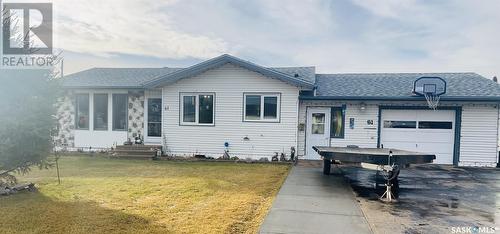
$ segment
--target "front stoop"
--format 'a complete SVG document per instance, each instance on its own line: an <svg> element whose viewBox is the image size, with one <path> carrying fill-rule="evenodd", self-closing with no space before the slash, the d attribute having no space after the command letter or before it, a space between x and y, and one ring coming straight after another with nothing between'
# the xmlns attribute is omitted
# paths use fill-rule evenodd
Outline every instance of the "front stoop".
<svg viewBox="0 0 500 234"><path fill-rule="evenodd" d="M122 158L144 159L152 159L156 157L158 151L161 151L162 147L161 145L120 145L113 149L112 154L113 157Z"/></svg>

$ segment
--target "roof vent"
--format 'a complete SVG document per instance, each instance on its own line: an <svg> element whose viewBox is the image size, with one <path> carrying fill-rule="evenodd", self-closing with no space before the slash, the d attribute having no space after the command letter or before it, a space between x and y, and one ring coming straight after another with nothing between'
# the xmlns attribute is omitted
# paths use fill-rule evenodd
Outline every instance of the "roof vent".
<svg viewBox="0 0 500 234"><path fill-rule="evenodd" d="M294 75L295 78L298 78L299 76L298 72L297 74L296 72Z"/></svg>

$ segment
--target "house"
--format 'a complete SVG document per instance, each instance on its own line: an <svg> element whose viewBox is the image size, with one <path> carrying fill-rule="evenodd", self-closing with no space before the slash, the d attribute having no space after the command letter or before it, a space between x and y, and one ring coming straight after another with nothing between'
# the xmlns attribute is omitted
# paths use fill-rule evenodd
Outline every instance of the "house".
<svg viewBox="0 0 500 234"><path fill-rule="evenodd" d="M276 152L290 155L292 146L300 157L307 159L320 159L310 146L316 145L378 147L394 148L433 153L437 155L436 163L463 166L495 166L498 162L498 150L500 85L475 73L392 73L370 74L317 74L314 67L265 67L228 55L223 55L186 68L95 68L69 75L63 81L67 94L61 98L58 113L60 133L56 142L71 149L108 148L122 144L129 139L142 138L145 144L162 145L165 154L180 156L202 155L220 157L227 148L231 156L256 159L273 156ZM412 94L413 82L422 77L439 77L446 81L447 92L442 96L437 110L429 110L425 98Z"/></svg>

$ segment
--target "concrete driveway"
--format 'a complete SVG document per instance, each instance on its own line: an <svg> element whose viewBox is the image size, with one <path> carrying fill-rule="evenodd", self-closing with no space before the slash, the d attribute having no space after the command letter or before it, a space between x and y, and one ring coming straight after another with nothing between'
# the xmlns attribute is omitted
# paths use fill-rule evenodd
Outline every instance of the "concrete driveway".
<svg viewBox="0 0 500 234"><path fill-rule="evenodd" d="M391 204L382 203L377 199L384 189L376 190L372 187L375 180L375 172L348 166L341 168L352 187L358 195L357 199L360 200L360 206L374 233L459 233L457 229L485 229L481 231L477 231L468 233L500 233L500 168L459 168L448 166L430 164L426 165L414 166L402 170L399 179L400 188L398 202ZM492 230L496 228L496 232Z"/></svg>
<svg viewBox="0 0 500 234"><path fill-rule="evenodd" d="M298 166L292 168L290 173L279 192L274 202L272 207L260 229L260 233L371 233L369 226L349 186L345 181L342 175L334 172L329 176L323 175L321 169L321 162L301 161Z"/></svg>

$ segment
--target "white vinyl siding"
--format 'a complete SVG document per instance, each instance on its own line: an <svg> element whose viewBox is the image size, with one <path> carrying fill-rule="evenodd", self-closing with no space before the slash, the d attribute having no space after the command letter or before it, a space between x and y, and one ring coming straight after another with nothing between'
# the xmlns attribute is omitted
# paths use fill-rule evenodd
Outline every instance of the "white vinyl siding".
<svg viewBox="0 0 500 234"><path fill-rule="evenodd" d="M357 145L361 147L377 147L378 105L372 104L365 105L365 110L360 110L360 106L357 102L353 104L347 104L345 109L344 132L344 138L331 138L330 141L331 146L344 147L348 145ZM306 112L306 107L341 107L345 103L329 101L314 102L308 101L301 101L300 108L299 123L308 124L305 120ZM305 131L299 131L298 155L304 155L305 151ZM349 118L354 118L354 129L349 128ZM373 125L368 125L367 120L373 121Z"/></svg>
<svg viewBox="0 0 500 234"><path fill-rule="evenodd" d="M468 104L463 106L462 113L461 138L460 147L460 161L459 165L466 166L495 166L498 159L497 141L498 133L498 109L493 105Z"/></svg>
<svg viewBox="0 0 500 234"><path fill-rule="evenodd" d="M443 102L439 106L462 106L460 146L459 159L459 166L486 166L495 167L498 160L499 111L496 105L492 104L479 104ZM332 138L330 142L332 146L336 146L357 145L361 147L377 147L378 133L378 105L391 106L426 106L425 102L367 102L365 111L361 111L359 107L359 102L321 101L301 101L299 111L299 125L307 124L305 120L306 112L306 107L325 107L340 106L346 103L345 132L345 139L340 139ZM298 155L303 157L305 150L305 131L298 131ZM355 118L355 125L354 129L349 128L349 118ZM368 125L366 120L373 120L374 125Z"/></svg>
<svg viewBox="0 0 500 234"><path fill-rule="evenodd" d="M210 70L194 77L183 79L173 84L163 87L163 101L164 105L163 126L165 149L169 155L190 156L194 154L202 154L218 158L224 154L224 142L229 142L229 155L241 158L251 157L255 159L273 156L275 152L284 152L289 155L291 147L296 147L297 137L298 98L299 92L298 88L278 80L269 78L262 75L231 64L227 64L218 68ZM213 126L188 126L180 125L180 112L179 99L181 93L197 93L195 92L214 93L215 101L215 117ZM244 93L280 93L281 110L280 122L245 122L243 117L244 111Z"/></svg>

